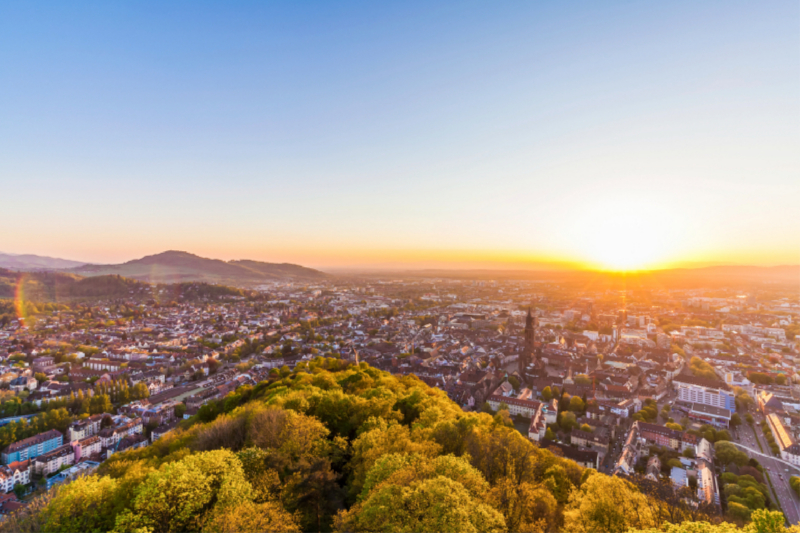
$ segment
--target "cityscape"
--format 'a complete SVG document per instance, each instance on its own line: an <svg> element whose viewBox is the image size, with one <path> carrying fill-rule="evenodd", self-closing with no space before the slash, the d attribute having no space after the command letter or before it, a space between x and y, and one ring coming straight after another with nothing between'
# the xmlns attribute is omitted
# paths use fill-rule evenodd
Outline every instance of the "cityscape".
<svg viewBox="0 0 800 533"><path fill-rule="evenodd" d="M412 533L800 533L800 40L800 3L646 2L495 3L489 2L222 2L50 3L9 0L0 4L0 508L0 533Z"/></svg>

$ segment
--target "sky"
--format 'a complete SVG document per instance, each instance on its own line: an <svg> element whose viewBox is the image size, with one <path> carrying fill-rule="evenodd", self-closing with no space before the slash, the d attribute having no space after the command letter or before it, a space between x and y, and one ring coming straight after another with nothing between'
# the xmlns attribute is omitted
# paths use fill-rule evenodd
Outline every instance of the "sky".
<svg viewBox="0 0 800 533"><path fill-rule="evenodd" d="M0 252L48 255L92 262L119 262L172 249L223 259L244 258L334 268L584 268L627 269L716 264L796 264L800 262L800 9L798 1L754 2L431 2L391 2L1 2L0 11Z"/></svg>

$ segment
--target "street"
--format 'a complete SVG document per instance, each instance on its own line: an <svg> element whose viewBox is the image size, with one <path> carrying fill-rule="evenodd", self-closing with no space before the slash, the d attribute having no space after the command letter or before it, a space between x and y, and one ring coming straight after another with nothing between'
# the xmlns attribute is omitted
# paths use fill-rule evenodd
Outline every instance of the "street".
<svg viewBox="0 0 800 533"><path fill-rule="evenodd" d="M779 502L787 520L791 524L800 524L800 501L789 485L789 479L791 475L800 475L800 469L790 467L774 458L761 432L759 425L764 418L760 413L754 412L755 423L753 429L746 423L741 424L732 434L735 442L742 445L748 456L757 460L764 468L771 481L774 489L767 483L773 498ZM759 442L760 442L765 454L760 453Z"/></svg>

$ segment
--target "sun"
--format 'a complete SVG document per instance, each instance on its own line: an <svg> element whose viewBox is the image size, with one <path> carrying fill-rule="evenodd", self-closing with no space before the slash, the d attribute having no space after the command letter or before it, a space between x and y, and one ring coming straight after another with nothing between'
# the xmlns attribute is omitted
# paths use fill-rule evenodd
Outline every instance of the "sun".
<svg viewBox="0 0 800 533"><path fill-rule="evenodd" d="M573 251L585 263L591 268L610 271L632 271L658 268L673 260L680 243L680 226L675 216L662 206L655 206L647 202L637 201L617 201L601 203L586 211L585 215L576 221L577 227L574 232Z"/></svg>

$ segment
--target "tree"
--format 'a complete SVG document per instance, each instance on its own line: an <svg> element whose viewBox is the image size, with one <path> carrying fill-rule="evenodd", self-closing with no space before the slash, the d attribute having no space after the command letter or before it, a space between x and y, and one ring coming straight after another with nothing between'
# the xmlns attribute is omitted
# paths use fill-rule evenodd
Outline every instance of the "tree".
<svg viewBox="0 0 800 533"><path fill-rule="evenodd" d="M14 493L18 499L22 499L26 493L27 491L26 487L20 483L16 483L13 488Z"/></svg>
<svg viewBox="0 0 800 533"><path fill-rule="evenodd" d="M715 455L717 460L721 465L725 465L733 463L739 466L744 466L748 461L748 457L746 453L741 451L733 444L727 441L720 441L715 444Z"/></svg>
<svg viewBox="0 0 800 533"><path fill-rule="evenodd" d="M581 398L577 396L573 396L570 400L569 405L569 410L575 412L583 412L585 409L585 404Z"/></svg>
<svg viewBox="0 0 800 533"><path fill-rule="evenodd" d="M59 488L56 495L47 507L46 520L44 531L108 531L113 530L116 516L121 510L117 496L118 482L110 477L87 476L78 478L72 482Z"/></svg>
<svg viewBox="0 0 800 533"><path fill-rule="evenodd" d="M300 533L301 530L294 516L288 512L277 502L270 501L261 503L245 502L235 506L225 508L213 514L204 527L204 531L211 533L234 533L264 531L279 533Z"/></svg>
<svg viewBox="0 0 800 533"><path fill-rule="evenodd" d="M734 427L741 425L741 418L738 413L733 413L731 417L730 425Z"/></svg>
<svg viewBox="0 0 800 533"><path fill-rule="evenodd" d="M521 385L520 380L515 376L511 376L508 378L508 382L513 386L514 390L519 390L519 389Z"/></svg>
<svg viewBox="0 0 800 533"><path fill-rule="evenodd" d="M187 408L186 404L182 403L178 403L180 404L176 405L174 411L176 418L181 419L182 419L184 415L186 412Z"/></svg>
<svg viewBox="0 0 800 533"><path fill-rule="evenodd" d="M570 431L579 425L576 418L575 414L571 412L565 412L558 416L560 417L559 426L565 431Z"/></svg>
<svg viewBox="0 0 800 533"><path fill-rule="evenodd" d="M674 458L667 460L666 466L670 468L681 468L684 466L683 465L679 459Z"/></svg>
<svg viewBox="0 0 800 533"><path fill-rule="evenodd" d="M329 460L321 457L302 457L297 465L293 467L294 473L285 480L282 496L283 501L288 509L297 511L302 517L300 524L304 531L320 531L327 530L333 515L341 506L343 498L342 490L336 482L338 475L333 471Z"/></svg>
<svg viewBox="0 0 800 533"><path fill-rule="evenodd" d="M447 471L439 473L435 469L429 474L411 473L409 466L399 470L406 472L406 476L395 475L388 479L399 479L394 484L388 480L379 484L361 501L346 512L341 512L336 518L335 525L337 531L390 531L499 532L507 528L503 515L486 503L477 495L472 494L464 484L453 479ZM404 477L412 477L410 482L400 481Z"/></svg>
<svg viewBox="0 0 800 533"><path fill-rule="evenodd" d="M592 431L592 427L585 423L580 426L580 430L586 432L591 433Z"/></svg>
<svg viewBox="0 0 800 533"><path fill-rule="evenodd" d="M552 399L553 395L550 386L546 386L542 391L542 397L544 401L549 401Z"/></svg>
<svg viewBox="0 0 800 533"><path fill-rule="evenodd" d="M116 530L126 531L148 528L156 532L198 531L208 518L217 512L252 501L252 488L245 478L241 463L232 452L223 449L190 455L180 461L166 464L159 470L148 475L137 491L131 509L127 509L117 516Z"/></svg>
<svg viewBox="0 0 800 533"><path fill-rule="evenodd" d="M97 394L89 400L89 410L90 414L113 413L113 406L111 402L110 397L106 394Z"/></svg>
<svg viewBox="0 0 800 533"><path fill-rule="evenodd" d="M36 372L33 377L40 383L47 381L47 377L44 373L40 372Z"/></svg>
<svg viewBox="0 0 800 533"><path fill-rule="evenodd" d="M131 398L135 400L140 400L149 397L149 390L146 384L142 382L135 384L131 389Z"/></svg>
<svg viewBox="0 0 800 533"><path fill-rule="evenodd" d="M490 492L488 498L493 507L502 513L508 530L513 532L546 531L553 529L557 518L557 511L558 503L554 497L545 487L532 484L527 482L517 483L512 478L504 477L496 483Z"/></svg>
<svg viewBox="0 0 800 533"><path fill-rule="evenodd" d="M572 492L564 514L564 530L579 533L612 533L623 532L631 528L655 528L656 522L653 509L648 504L647 498L631 483L621 478L594 473L587 478L579 489Z"/></svg>

